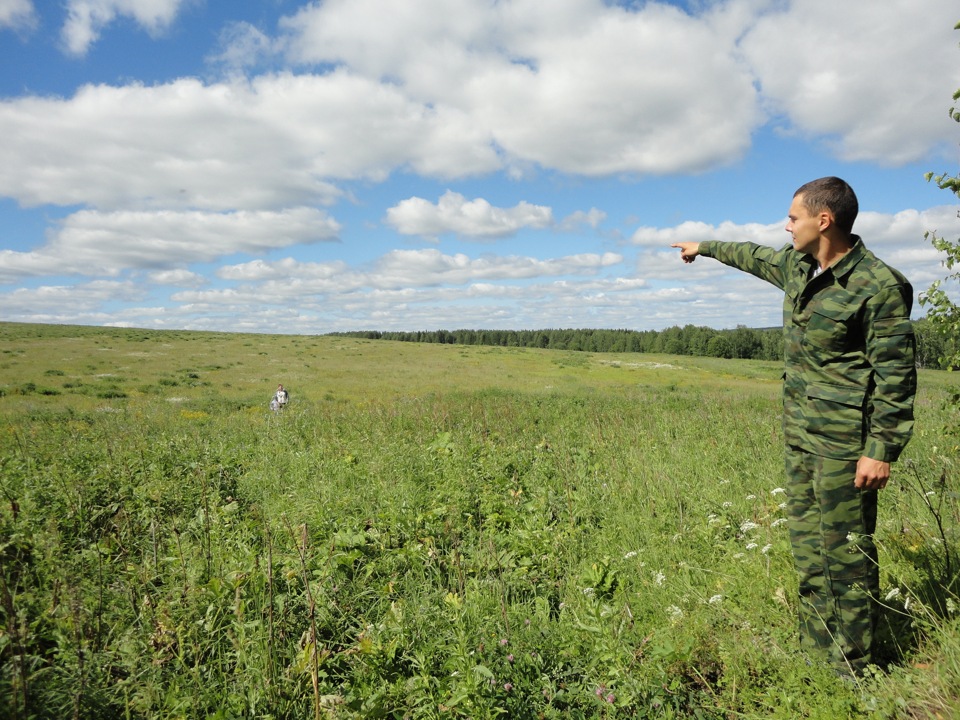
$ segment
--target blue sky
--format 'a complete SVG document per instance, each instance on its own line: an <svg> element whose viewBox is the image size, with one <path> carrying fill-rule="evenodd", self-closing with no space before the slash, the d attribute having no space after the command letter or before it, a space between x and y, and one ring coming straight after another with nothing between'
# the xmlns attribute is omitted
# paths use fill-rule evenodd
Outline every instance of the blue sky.
<svg viewBox="0 0 960 720"><path fill-rule="evenodd" d="M300 333L358 330L590 327L656 329L688 323L718 327L779 325L778 291L707 259L685 267L670 242L713 238L783 245L786 212L794 189L816 176L839 175L854 185L862 209L855 229L871 249L908 275L918 293L946 273L923 233L960 236L956 202L923 178L925 172L957 172L960 129L946 114L960 79L956 0L888 0L878 3L813 0L693 0L673 3L582 0L331 0L309 3L292 0L0 0L0 320L207 330Z"/></svg>

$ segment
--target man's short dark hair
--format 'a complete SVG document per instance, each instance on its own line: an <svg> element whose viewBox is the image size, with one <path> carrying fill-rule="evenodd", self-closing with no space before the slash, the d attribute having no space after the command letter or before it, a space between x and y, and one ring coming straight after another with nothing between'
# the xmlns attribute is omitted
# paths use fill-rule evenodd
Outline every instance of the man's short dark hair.
<svg viewBox="0 0 960 720"><path fill-rule="evenodd" d="M818 213L828 209L833 215L834 221L840 230L847 234L852 232L853 225L858 213L858 200L852 188L842 179L835 177L824 177L807 183L802 186L794 193L794 197L802 196L802 204L810 213Z"/></svg>

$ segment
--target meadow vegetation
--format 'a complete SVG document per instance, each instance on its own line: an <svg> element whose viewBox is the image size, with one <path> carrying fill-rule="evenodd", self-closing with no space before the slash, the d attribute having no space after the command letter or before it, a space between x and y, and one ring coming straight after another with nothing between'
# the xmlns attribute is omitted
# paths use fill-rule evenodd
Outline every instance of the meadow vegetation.
<svg viewBox="0 0 960 720"><path fill-rule="evenodd" d="M955 373L921 370L916 433L881 500L878 540L884 597L882 666L857 683L844 683L828 669L809 664L797 650L795 582L783 510L779 362L396 342L339 337L277 336L0 324L0 718L830 718L947 718L960 714L960 616L957 599L960 429L950 399L959 384ZM267 402L279 381L291 391L290 407L271 414Z"/></svg>

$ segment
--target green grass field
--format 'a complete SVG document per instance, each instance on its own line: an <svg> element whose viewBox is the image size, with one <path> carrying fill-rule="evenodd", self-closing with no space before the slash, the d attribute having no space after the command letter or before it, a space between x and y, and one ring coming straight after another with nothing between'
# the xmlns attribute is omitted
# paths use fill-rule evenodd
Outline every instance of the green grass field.
<svg viewBox="0 0 960 720"><path fill-rule="evenodd" d="M795 580L781 502L780 365L766 362L400 343L328 337L274 336L0 324L0 718L596 718L951 718L960 713L960 637L955 580L958 568L958 423L949 401L960 385L955 374L921 371L916 434L882 497L878 532L884 597L882 668L853 686L806 662L797 650ZM267 406L278 381L291 390L291 405L276 415Z"/></svg>

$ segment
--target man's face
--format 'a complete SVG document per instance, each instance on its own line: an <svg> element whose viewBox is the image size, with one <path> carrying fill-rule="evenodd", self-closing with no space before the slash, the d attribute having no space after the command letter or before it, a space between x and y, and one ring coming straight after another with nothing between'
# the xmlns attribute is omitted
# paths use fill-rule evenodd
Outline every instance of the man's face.
<svg viewBox="0 0 960 720"><path fill-rule="evenodd" d="M821 227L822 213L812 214L803 204L801 195L797 195L792 201L788 215L788 222L785 229L792 235L794 248L798 251L808 254L815 254L819 248L819 243Z"/></svg>

